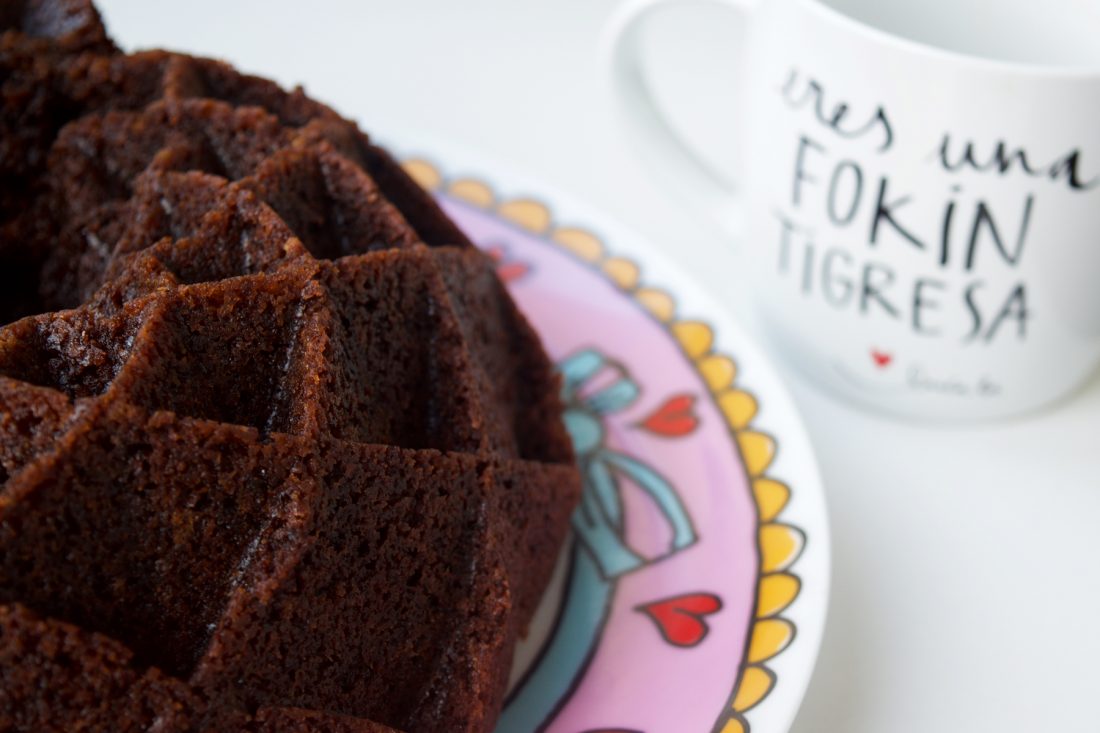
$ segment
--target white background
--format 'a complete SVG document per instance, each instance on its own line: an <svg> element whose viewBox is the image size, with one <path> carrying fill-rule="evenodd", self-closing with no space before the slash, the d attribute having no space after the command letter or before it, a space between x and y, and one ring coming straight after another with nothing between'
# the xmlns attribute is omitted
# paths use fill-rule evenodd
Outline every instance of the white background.
<svg viewBox="0 0 1100 733"><path fill-rule="evenodd" d="M1066 405L1027 420L967 428L924 427L872 416L841 403L788 375L816 447L828 494L834 542L833 592L828 626L817 671L793 731L799 733L1100 732L1100 573L1100 378ZM321 0L286 2L247 0L100 0L113 34L125 48L167 46L219 57L287 84L301 83L380 137L415 153L417 140L441 139L488 155L588 202L661 244L736 312L743 312L745 295L735 286L728 244L674 201L632 153L614 121L598 62L599 36L616 0ZM727 167L736 117L728 101L734 27L718 14L701 11L671 13L653 40L661 94L677 105L676 121Z"/></svg>

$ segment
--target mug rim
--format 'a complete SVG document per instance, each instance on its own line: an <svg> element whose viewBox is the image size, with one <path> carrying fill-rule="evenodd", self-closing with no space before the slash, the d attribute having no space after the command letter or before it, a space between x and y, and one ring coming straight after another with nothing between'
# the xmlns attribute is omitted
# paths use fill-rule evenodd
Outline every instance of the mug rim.
<svg viewBox="0 0 1100 733"><path fill-rule="evenodd" d="M1094 65L1060 64L1046 64L988 57L973 53L948 49L931 43L916 40L885 30L837 9L824 0L795 0L796 3L851 32L857 33L870 40L891 45L913 54L925 56L990 72L1010 73L1015 75L1056 78L1072 81L1100 80L1100 61Z"/></svg>

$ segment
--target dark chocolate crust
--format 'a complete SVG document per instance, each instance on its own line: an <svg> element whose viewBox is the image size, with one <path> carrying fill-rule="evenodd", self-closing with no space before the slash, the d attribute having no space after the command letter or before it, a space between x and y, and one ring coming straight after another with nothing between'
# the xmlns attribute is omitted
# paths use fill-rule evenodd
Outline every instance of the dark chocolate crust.
<svg viewBox="0 0 1100 733"><path fill-rule="evenodd" d="M92 4L78 0L24 0L0 10L0 626L0 731L249 731L254 733L426 731L490 731L499 713L512 652L549 578L579 490L551 363L494 273L494 267L384 151L327 106L215 61L158 51L123 56L109 39Z"/></svg>

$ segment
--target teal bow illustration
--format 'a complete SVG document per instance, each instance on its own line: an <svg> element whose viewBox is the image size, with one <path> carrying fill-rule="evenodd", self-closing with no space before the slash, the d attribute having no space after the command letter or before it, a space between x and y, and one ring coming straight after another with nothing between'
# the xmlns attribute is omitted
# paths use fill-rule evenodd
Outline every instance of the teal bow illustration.
<svg viewBox="0 0 1100 733"><path fill-rule="evenodd" d="M694 543L697 538L687 512L669 482L643 462L607 448L604 416L626 409L638 399L641 391L624 366L591 349L577 352L558 365L563 378L564 421L572 440L584 483L581 504L572 519L578 541L572 553L564 604L554 633L540 654L539 661L512 691L495 733L526 733L541 731L568 697L598 642L608 616L617 578L655 560L667 557ZM652 499L674 531L669 549L658 558L646 559L629 547L624 538L624 513L619 482L623 477L635 483ZM583 389L601 375L607 385L591 391Z"/></svg>
<svg viewBox="0 0 1100 733"><path fill-rule="evenodd" d="M615 578L650 563L627 544L624 535L624 515L619 482L622 477L628 479L644 491L655 504L672 530L671 546L655 560L670 556L694 543L696 535L687 512L672 486L658 472L636 459L606 447L606 433L603 421L604 416L626 409L638 399L641 390L624 367L589 348L569 357L559 365L563 380L561 396L565 404L564 421L573 442L585 486L580 505L573 518L573 526L580 540L593 556L605 578ZM580 394L587 384L606 370L611 372L608 384L588 394Z"/></svg>

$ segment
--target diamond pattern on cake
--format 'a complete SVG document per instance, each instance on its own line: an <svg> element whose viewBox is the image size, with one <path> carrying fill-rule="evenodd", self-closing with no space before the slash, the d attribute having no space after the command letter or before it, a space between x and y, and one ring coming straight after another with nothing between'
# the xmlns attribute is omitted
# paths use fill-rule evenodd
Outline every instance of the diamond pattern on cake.
<svg viewBox="0 0 1100 733"><path fill-rule="evenodd" d="M332 109L215 61L156 51L123 56L109 41L91 4L80 0L21 0L0 11L0 612L0 730L284 731L490 730L501 706L511 654L547 582L579 490L552 369L536 336L503 289L493 267L386 153Z"/></svg>

